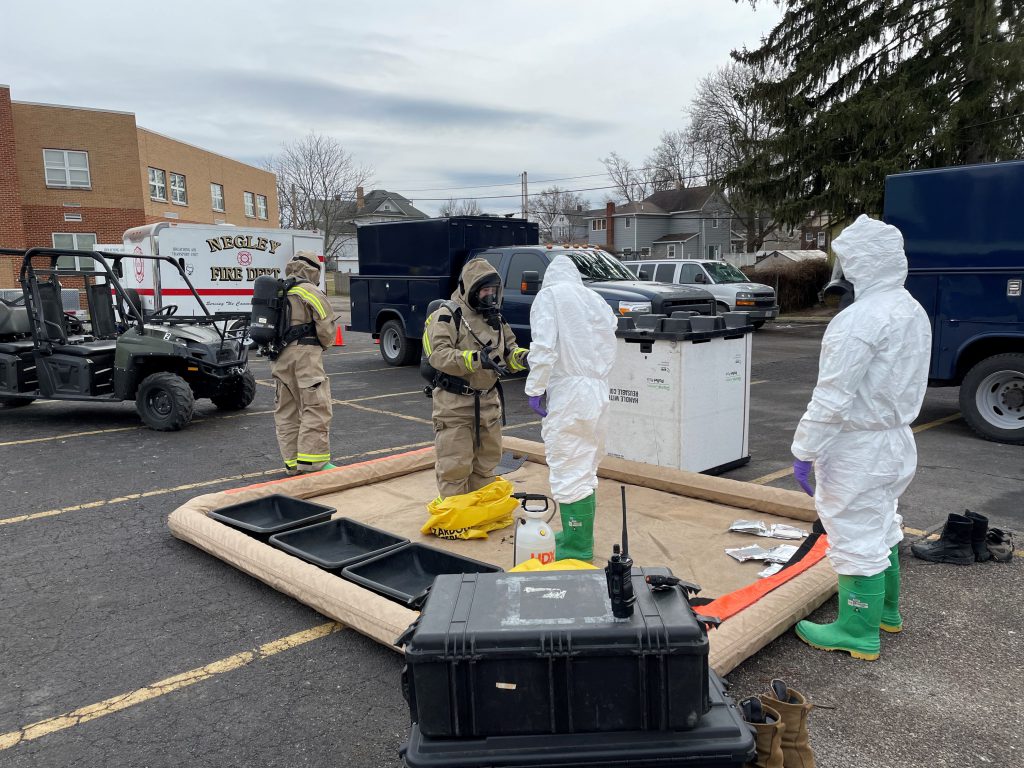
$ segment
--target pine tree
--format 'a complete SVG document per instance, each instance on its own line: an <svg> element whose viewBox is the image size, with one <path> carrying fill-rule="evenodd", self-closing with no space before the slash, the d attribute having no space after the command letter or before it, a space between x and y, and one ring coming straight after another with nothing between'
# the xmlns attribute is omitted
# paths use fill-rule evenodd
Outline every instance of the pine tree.
<svg viewBox="0 0 1024 768"><path fill-rule="evenodd" d="M726 180L771 211L784 223L797 225L809 214L828 212L834 221L842 221L862 212L880 213L885 175L905 170L1011 159L1024 155L1024 3L1019 0L775 0L785 11L782 19L756 50L733 51L733 58L756 69L755 84L741 97L761 109L777 130L770 138L748 146L745 159ZM769 75L778 66L782 75Z"/></svg>

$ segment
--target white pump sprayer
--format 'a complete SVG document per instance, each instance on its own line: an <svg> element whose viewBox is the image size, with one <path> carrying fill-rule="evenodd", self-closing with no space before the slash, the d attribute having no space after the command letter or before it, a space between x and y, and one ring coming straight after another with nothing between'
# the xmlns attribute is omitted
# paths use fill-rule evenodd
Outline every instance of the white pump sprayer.
<svg viewBox="0 0 1024 768"><path fill-rule="evenodd" d="M533 558L538 560L544 565L555 561L555 535L548 522L555 512L548 513L548 498L541 494L515 493L513 497L519 499L522 506L521 515L516 520L514 540L514 566ZM531 508L527 505L529 501L544 501L544 508Z"/></svg>

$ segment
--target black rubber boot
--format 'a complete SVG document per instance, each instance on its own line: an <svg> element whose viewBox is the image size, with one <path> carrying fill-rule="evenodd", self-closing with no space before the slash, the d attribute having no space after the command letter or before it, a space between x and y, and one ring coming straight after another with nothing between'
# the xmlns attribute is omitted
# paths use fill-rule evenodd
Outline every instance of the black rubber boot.
<svg viewBox="0 0 1024 768"><path fill-rule="evenodd" d="M951 513L946 521L940 538L934 541L920 542L911 545L911 551L914 556L927 561L963 565L971 564L976 561L972 546L973 520L963 515Z"/></svg>
<svg viewBox="0 0 1024 768"><path fill-rule="evenodd" d="M991 555L986 544L988 529L988 517L965 509L964 515L973 521L973 527L971 540L974 557L977 562L984 562L991 559Z"/></svg>

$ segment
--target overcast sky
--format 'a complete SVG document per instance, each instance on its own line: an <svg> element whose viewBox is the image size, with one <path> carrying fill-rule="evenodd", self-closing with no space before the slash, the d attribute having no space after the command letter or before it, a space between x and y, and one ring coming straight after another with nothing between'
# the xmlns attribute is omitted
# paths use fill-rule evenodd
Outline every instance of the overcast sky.
<svg viewBox="0 0 1024 768"><path fill-rule="evenodd" d="M2 13L4 48L0 63L0 81L11 86L13 99L135 112L139 126L254 164L312 130L336 137L359 161L374 168L372 187L401 192L430 214L440 205L429 198L518 195L518 174L528 170L531 192L539 192L548 179L604 173L600 159L613 150L639 165L667 130L679 128L698 79L728 62L731 48L754 47L780 16L770 2L754 11L746 1L721 0L492 2L488 0L361 3L264 0L156 3L133 1L6 0ZM518 211L517 198L479 200L487 212ZM573 189L608 185L606 176L556 182ZM597 206L605 191L582 192ZM510 186L471 190L465 187L498 183Z"/></svg>

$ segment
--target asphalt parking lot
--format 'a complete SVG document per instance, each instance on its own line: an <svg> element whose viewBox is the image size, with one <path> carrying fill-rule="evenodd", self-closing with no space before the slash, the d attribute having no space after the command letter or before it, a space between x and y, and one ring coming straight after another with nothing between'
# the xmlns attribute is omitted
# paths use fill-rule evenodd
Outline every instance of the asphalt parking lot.
<svg viewBox="0 0 1024 768"><path fill-rule="evenodd" d="M156 433L141 427L133 406L45 403L0 412L0 766L30 766L398 766L397 750L407 734L407 710L398 686L402 658L171 536L164 520L175 507L199 494L280 476L268 363L256 358L257 398L245 413L224 415L203 400L190 427L179 433ZM1024 737L1018 721L1022 706L1023 562L956 567L923 563L904 553L904 633L883 637L883 657L873 664L809 649L788 633L730 674L734 696L761 692L773 676L781 676L819 706L811 718L811 742L823 767L1020 765L1024 760ZM955 390L930 390L918 423L919 471L901 506L912 536L939 526L947 514L968 508L990 516L993 525L1024 532L1023 449L977 440L958 416ZM336 403L332 434L333 461L342 464L422 447L432 440L429 409L416 368L387 368L368 336L348 333L346 346L329 350L326 361ZM755 335L751 393L751 462L726 476L791 488L789 443L815 380L822 324L776 323ZM509 434L539 441L539 424L525 402L521 380L507 386ZM830 600L815 617L827 621L835 614Z"/></svg>

